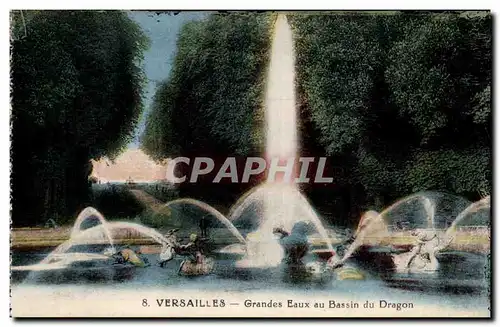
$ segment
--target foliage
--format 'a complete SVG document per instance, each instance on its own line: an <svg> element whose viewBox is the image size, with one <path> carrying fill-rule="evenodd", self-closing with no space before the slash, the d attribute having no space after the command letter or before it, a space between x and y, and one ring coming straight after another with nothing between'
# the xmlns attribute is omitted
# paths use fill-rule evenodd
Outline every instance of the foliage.
<svg viewBox="0 0 500 327"><path fill-rule="evenodd" d="M72 215L89 201L88 175L91 169L89 160L105 156L116 156L130 140L141 111L142 89L144 78L138 65L142 57L142 52L148 45L147 40L138 26L129 19L125 13L117 11L23 11L26 25L26 37L13 39L11 68L12 86L12 174L13 218L14 224L23 224L59 216ZM19 24L20 19L13 19L13 25Z"/></svg>
<svg viewBox="0 0 500 327"><path fill-rule="evenodd" d="M137 186L155 198L162 202L167 202L176 199L178 196L178 191L173 185L169 184L163 184L157 183L159 184L149 184L139 185Z"/></svg>
<svg viewBox="0 0 500 327"><path fill-rule="evenodd" d="M291 19L296 39L298 82L302 101L310 115L314 128L319 131L319 141L325 154L337 156L339 165L345 167L350 185L344 185L348 189L360 184L368 195L381 195L390 200L408 193L428 189L438 189L474 197L478 197L477 191L491 188L491 135L491 15L468 15L460 13L424 14L410 14L392 13L387 15L353 14L333 14L329 15L295 14Z"/></svg>
<svg viewBox="0 0 500 327"><path fill-rule="evenodd" d="M177 47L177 52L170 77L157 90L142 139L142 146L147 153L158 159L182 154L187 155L204 154L245 155L259 150L262 141L261 114L263 83L269 45L269 26L270 20L268 15L244 14L213 14L205 20L187 23L180 32Z"/></svg>
<svg viewBox="0 0 500 327"><path fill-rule="evenodd" d="M457 194L468 194L482 190L491 190L492 185L491 156L491 149L484 147L465 149L447 149L431 151L416 151L408 162L405 172L405 180L410 190L417 191L424 189L449 190L453 190Z"/></svg>
<svg viewBox="0 0 500 327"><path fill-rule="evenodd" d="M140 215L144 210L143 206L135 197L127 186L123 185L116 185L96 184L93 188L92 206L102 213L107 220L110 217L120 217L121 220L126 217L133 218Z"/></svg>
<svg viewBox="0 0 500 327"><path fill-rule="evenodd" d="M472 137L475 142L483 142L482 130L476 131L477 126L471 124L471 115L479 124L486 122L489 108L489 87L491 83L491 20L486 18L466 18L455 15L434 15L423 18L416 24L407 25L404 32L405 37L394 44L389 55L390 63L386 71L386 77L391 88L393 98L399 109L401 114L408 118L416 128L419 134L421 144L441 144L445 141L470 143ZM469 135L465 137L464 132L468 129Z"/></svg>
<svg viewBox="0 0 500 327"><path fill-rule="evenodd" d="M295 15L292 20L296 37L297 59L300 77L299 81L305 91L313 120L321 132L321 137L320 141L329 155L352 151L356 146L363 133L364 128L363 115L369 112L370 106L370 95L373 85L378 44L370 36L371 29L367 25L373 25L377 16L366 16L356 20L356 16L318 15L304 15L303 17Z"/></svg>
<svg viewBox="0 0 500 327"><path fill-rule="evenodd" d="M181 228L185 227L185 223L182 218L183 218L183 214L177 210L172 210L167 207L162 210L158 212L156 212L150 209L146 210L142 213L140 217L141 223L156 229L161 229L165 230L173 228Z"/></svg>

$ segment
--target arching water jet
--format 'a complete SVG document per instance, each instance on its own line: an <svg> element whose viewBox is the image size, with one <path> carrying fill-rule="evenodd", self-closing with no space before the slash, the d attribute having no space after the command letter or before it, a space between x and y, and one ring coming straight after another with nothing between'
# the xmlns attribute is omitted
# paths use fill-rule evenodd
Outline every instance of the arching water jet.
<svg viewBox="0 0 500 327"><path fill-rule="evenodd" d="M226 226L231 233L238 239L238 241L244 244L246 243L245 239L238 230L232 223L230 220L229 220L221 213L219 211L208 204L198 200L189 198L185 198L181 199L177 199L166 203L165 206L171 206L177 204L190 204L198 207L210 213L211 214Z"/></svg>
<svg viewBox="0 0 500 327"><path fill-rule="evenodd" d="M97 218L102 226L111 247L114 249L113 239L111 236L109 231L107 227L107 222L103 215L99 211L92 207L88 207L83 210L80 213L77 217L74 224L70 235L70 239L76 237L81 231L81 225L87 220L91 218Z"/></svg>
<svg viewBox="0 0 500 327"><path fill-rule="evenodd" d="M331 261L331 265L340 265L346 262L360 246L368 244L377 245L388 235L388 230L386 222L382 219L382 215L376 211L370 210L363 214L354 235L354 239L345 252L344 256L337 261Z"/></svg>
<svg viewBox="0 0 500 327"><path fill-rule="evenodd" d="M435 204L431 199L426 196L422 194L417 193L406 197L397 201L393 204L386 208L380 212L380 216L385 220L386 220L389 213L397 208L410 203L414 201L421 201L426 214L426 219L424 224L420 226L414 226L420 228L435 228L435 218L434 220L435 212ZM392 225L386 221L388 226Z"/></svg>
<svg viewBox="0 0 500 327"><path fill-rule="evenodd" d="M100 242L98 236L102 234L104 226L100 225L95 226L80 232L68 240L62 243L45 258L39 264L43 264L49 263L53 258L66 252L72 247L76 245L92 245ZM106 227L109 231L113 231L121 229L131 229L149 237L159 244L168 244L171 242L159 232L151 228L134 223L128 222L107 222Z"/></svg>
<svg viewBox="0 0 500 327"><path fill-rule="evenodd" d="M491 206L491 200L490 196L488 196L478 201L473 203L459 214L448 229L447 228L446 235L448 236L452 233L456 231L458 225L470 214L472 214L484 209L489 209Z"/></svg>

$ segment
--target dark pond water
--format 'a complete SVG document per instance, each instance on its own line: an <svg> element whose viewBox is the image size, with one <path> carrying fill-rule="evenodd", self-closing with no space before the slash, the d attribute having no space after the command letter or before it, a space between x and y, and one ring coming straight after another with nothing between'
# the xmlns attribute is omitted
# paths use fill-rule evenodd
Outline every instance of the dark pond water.
<svg viewBox="0 0 500 327"><path fill-rule="evenodd" d="M11 271L12 288L18 289L35 286L39 287L76 288L87 285L95 288L157 290L207 290L223 290L227 292L249 292L253 291L284 292L317 295L328 295L334 294L352 299L375 300L385 297L397 301L419 301L423 303L458 308L477 308L482 309L489 307L489 279L485 278L486 264L488 260L487 256L461 252L448 252L439 255L440 269L438 273L430 274L399 274L394 272L383 253L362 253L350 260L348 264L364 274L365 280L338 280L334 274L313 275L305 273L303 267L282 265L270 268L241 268L235 265L240 256L214 253L210 256L215 260L215 269L211 274L197 277L179 276L178 270L183 258L175 258L163 268L157 265L157 255L144 255L151 264L149 267L141 268L125 265L114 265L109 262L100 260L96 261L80 262L63 269L52 269L40 271ZM50 253L51 249L46 248L33 251L13 251L12 256L12 267L37 264ZM102 252L102 247L86 248L86 252ZM75 248L72 252L80 252L83 250Z"/></svg>

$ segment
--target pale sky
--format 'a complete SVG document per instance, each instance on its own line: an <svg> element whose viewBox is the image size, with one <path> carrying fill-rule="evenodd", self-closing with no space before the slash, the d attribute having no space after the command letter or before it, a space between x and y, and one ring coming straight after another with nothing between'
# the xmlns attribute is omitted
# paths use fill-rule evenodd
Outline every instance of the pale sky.
<svg viewBox="0 0 500 327"><path fill-rule="evenodd" d="M139 146L139 139L140 135L144 129L146 118L158 83L168 78L171 69L171 65L176 51L176 43L178 34L182 25L189 21L201 19L207 15L207 13L199 12L182 12L177 15L166 15L168 14L157 15L153 12L134 11L136 12L129 12L130 17L139 24L150 39L150 47L144 54L144 71L148 80L148 84L145 93L145 109L136 131L136 135L133 141L129 144L129 148L135 148Z"/></svg>

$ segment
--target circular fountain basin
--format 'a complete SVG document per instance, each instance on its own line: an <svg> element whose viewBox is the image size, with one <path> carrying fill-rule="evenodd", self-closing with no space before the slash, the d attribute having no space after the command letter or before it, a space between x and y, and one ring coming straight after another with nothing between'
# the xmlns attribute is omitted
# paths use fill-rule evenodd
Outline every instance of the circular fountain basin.
<svg viewBox="0 0 500 327"><path fill-rule="evenodd" d="M92 281L99 282L105 280L110 280L130 277L134 267L127 264L114 264L114 259L101 254L72 252L53 255L48 261L31 265L15 266L11 267L11 277L14 282L23 280L36 282L41 281L45 283L54 283L58 284L62 283L82 281Z"/></svg>

